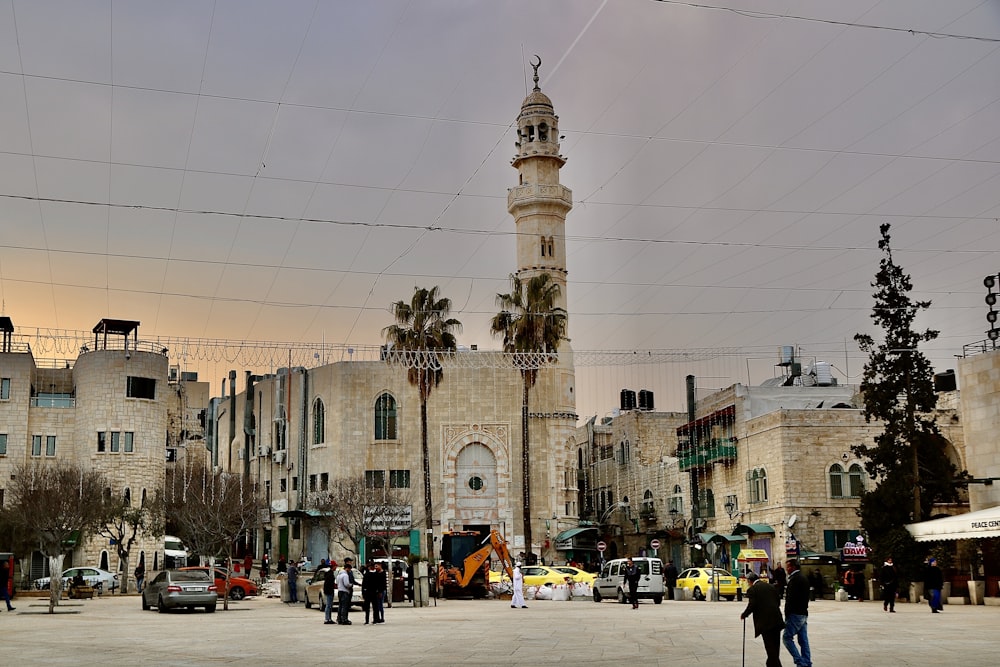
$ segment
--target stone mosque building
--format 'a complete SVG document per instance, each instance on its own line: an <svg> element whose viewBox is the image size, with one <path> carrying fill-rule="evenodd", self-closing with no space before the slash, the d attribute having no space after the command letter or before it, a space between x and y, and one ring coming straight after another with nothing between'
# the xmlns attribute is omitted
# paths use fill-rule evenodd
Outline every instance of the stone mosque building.
<svg viewBox="0 0 1000 667"><path fill-rule="evenodd" d="M420 406L417 389L408 382L406 366L390 361L345 361L312 368L284 368L274 375L252 378L252 388L213 404L209 419L217 424L219 448L215 464L234 471L248 469L261 487L271 510L257 540L256 554L309 556L314 562L331 555L339 560L344 555L307 510L309 492L326 490L336 478L365 478L367 482L410 492L412 531L396 540L396 552L426 555L424 525ZM522 377L503 354L468 349L444 361L443 379L430 395L427 406L434 535L451 530L500 531L515 552L528 552L522 529L521 421ZM565 309L567 281L564 221L572 205L571 191L560 183L559 120L550 99L539 88L536 66L533 89L521 104L513 165L518 173L517 185L508 190L508 207L517 230L516 275L523 281L546 272L561 289L557 306ZM541 369L529 399L533 552L548 560L555 558L554 525L575 523L579 511L576 485L574 372L568 339L559 344L559 361Z"/></svg>

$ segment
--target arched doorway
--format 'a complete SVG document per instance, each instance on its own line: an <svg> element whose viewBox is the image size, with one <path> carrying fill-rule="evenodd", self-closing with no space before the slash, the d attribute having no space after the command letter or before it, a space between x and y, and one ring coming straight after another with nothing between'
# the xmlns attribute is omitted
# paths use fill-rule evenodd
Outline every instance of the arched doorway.
<svg viewBox="0 0 1000 667"><path fill-rule="evenodd" d="M498 521L498 479L496 458L490 448L480 442L472 442L461 449L456 459L456 481L455 496L456 518L464 523L493 524Z"/></svg>

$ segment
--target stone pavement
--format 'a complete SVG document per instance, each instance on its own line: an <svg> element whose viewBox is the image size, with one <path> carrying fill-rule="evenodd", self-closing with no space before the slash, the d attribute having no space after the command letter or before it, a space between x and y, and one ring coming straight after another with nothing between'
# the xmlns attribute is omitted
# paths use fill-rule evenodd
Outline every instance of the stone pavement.
<svg viewBox="0 0 1000 667"><path fill-rule="evenodd" d="M324 625L321 612L267 598L250 598L210 615L201 610L166 613L142 612L138 595L72 601L64 614L48 615L45 599L17 598L15 613L0 612L0 665L311 665L348 664L393 665L623 665L705 666L764 665L762 642L753 639L752 623L747 623L745 644L739 615L745 605L737 602L643 602L638 610L615 603L529 601L529 609L511 609L506 601L441 600L436 607L416 608L401 602L386 610L386 624L364 626L362 612L352 611L353 626ZM896 614L883 613L880 602L812 602L809 628L814 664L820 667L944 666L985 667L1000 664L1000 607L946 606L943 614L931 614L926 605L898 604ZM783 665L793 664L783 648Z"/></svg>

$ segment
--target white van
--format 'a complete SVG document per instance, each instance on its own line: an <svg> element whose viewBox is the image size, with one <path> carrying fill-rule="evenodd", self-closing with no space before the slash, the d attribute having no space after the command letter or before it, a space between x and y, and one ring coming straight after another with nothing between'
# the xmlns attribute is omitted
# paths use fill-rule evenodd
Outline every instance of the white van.
<svg viewBox="0 0 1000 667"><path fill-rule="evenodd" d="M179 538L165 534L164 539L164 569L184 567L188 565L188 561L189 555L188 551Z"/></svg>
<svg viewBox="0 0 1000 667"><path fill-rule="evenodd" d="M601 602L604 598L614 599L623 604L628 603L628 588L624 575L627 559L621 558L607 561L593 584L593 597L595 602ZM662 602L664 593L663 570L662 562L659 558L634 557L633 561L640 573L639 585L637 590L639 599L652 599L657 605Z"/></svg>

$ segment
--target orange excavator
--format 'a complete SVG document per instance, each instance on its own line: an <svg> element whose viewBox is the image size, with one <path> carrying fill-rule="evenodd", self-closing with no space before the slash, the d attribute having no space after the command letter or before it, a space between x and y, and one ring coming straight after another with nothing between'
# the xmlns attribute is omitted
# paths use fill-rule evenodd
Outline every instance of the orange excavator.
<svg viewBox="0 0 1000 667"><path fill-rule="evenodd" d="M495 553L509 578L513 578L512 561L506 542L496 530L492 530L485 539L481 539L481 533L470 531L453 531L444 533L442 537L442 561L438 569L437 583L438 589L444 597L471 596L475 598L486 597L488 590L490 553Z"/></svg>

